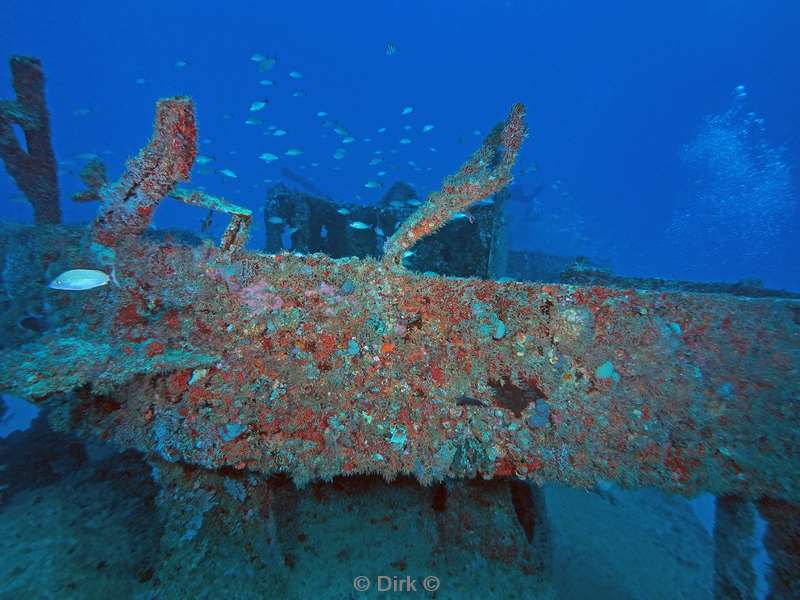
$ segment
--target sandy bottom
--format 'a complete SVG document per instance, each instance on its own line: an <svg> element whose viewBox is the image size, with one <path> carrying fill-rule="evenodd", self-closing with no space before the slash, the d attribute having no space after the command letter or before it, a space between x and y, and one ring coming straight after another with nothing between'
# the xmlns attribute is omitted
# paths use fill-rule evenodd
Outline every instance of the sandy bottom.
<svg viewBox="0 0 800 600"><path fill-rule="evenodd" d="M632 492L613 491L604 496L561 487L549 487L547 491L548 511L551 521L555 570L553 583L560 599L582 599L655 600L710 599L713 595L713 542L685 499L667 496L658 492L647 490Z"/></svg>

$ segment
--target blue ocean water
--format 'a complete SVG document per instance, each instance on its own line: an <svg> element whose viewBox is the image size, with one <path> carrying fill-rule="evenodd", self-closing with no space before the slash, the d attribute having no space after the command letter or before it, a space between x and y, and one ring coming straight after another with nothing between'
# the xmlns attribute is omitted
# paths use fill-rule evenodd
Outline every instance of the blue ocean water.
<svg viewBox="0 0 800 600"><path fill-rule="evenodd" d="M797 182L800 116L797 112L800 8L788 2L679 1L654 5L634 1L561 2L314 3L199 2L69 3L6 1L0 55L37 55L44 64L63 197L78 189L79 156L98 152L114 177L147 137L156 98L177 94L191 94L197 105L202 153L215 159L204 176L195 169L194 184L206 186L242 205L258 209L266 190L286 167L336 199L370 203L384 192L363 187L369 180L410 182L424 195L433 190L481 141L475 131L486 133L517 100L527 104L532 135L525 146L516 177L520 196L536 199L514 205L513 246L563 254L582 254L611 265L620 274L711 280L761 279L770 287L799 289ZM704 165L687 165L684 149L702 135L704 119L725 113L741 100L743 114L754 112L763 122L763 144L783 152L771 159L786 167L783 175L762 165L754 134L715 149ZM768 199L745 194L732 199L718 181L720 168L737 171L736 160L751 166L738 184L762 190L770 177L787 179L771 186ZM185 222L176 203L164 203L155 219L159 228ZM89 220L96 207L63 202L67 221ZM5 219L30 219L27 205L5 201L0 208ZM262 72L250 57L257 53L277 59L273 70ZM346 146L325 122L344 126L356 141ZM0 197L18 195L12 181L0 174ZM0 88L9 96L9 70L0 68ZM368 166L376 150L387 154L383 166ZM239 175L234 182L212 171L227 168ZM257 158L266 151L281 157L270 165ZM266 109L250 113L251 103L267 99ZM269 125L288 131L282 138L269 135ZM255 231L251 245L261 247L264 231ZM283 155L291 147L304 151L298 158ZM703 224L682 215L703 212ZM348 152L342 160L332 158L339 147ZM736 86L745 86L746 97L737 99ZM247 118L261 119L263 125L245 125Z"/></svg>
<svg viewBox="0 0 800 600"><path fill-rule="evenodd" d="M95 218L97 203L72 203L69 196L83 189L78 173L91 158L100 157L114 180L150 136L156 100L178 94L194 98L203 164L195 164L190 183L255 212L248 248L263 250L266 234L262 214L266 192L280 182L349 204L376 204L394 182L409 182L424 198L463 162L516 101L525 103L530 134L522 149L506 210L510 248L572 258L580 255L618 275L712 282L758 281L769 288L800 292L800 79L800 4L778 0L678 0L667 3L609 0L605 2L489 1L286 3L247 2L66 2L5 0L0 18L0 100L14 97L6 61L12 55L34 56L42 60L65 223L83 223ZM199 235L207 211L164 200L152 223L157 229L182 228ZM5 170L0 169L0 222L32 223L32 211ZM708 496L691 511L675 503L675 534L702 537L684 523L691 512L713 534L714 500ZM10 397L12 415L3 417L3 434L25 429L31 408ZM621 524L648 503L649 498L611 499ZM766 595L762 536L765 523L758 521L758 595ZM580 508L580 499L563 490L547 499ZM219 238L228 220L214 217L209 232ZM635 568L619 589L635 590ZM397 505L393 491L383 494L387 507ZM465 569L478 572L485 567L477 559ZM564 597L581 597L577 583ZM561 521L562 532L580 526ZM571 549L562 560L578 559ZM80 584L71 597L82 597Z"/></svg>

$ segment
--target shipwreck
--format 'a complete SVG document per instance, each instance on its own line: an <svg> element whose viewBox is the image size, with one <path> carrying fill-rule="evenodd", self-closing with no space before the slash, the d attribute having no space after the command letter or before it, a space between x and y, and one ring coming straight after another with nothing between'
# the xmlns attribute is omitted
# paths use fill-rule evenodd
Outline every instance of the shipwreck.
<svg viewBox="0 0 800 600"><path fill-rule="evenodd" d="M706 491L726 500L717 507L724 514L755 502L771 528L765 544L777 557L775 578L798 576L797 542L786 536L800 523L800 302L795 298L450 277L408 270L402 257L419 241L441 229L458 212L505 189L526 130L524 106L516 104L475 153L389 237L379 258L333 258L320 253L261 253L245 249L252 213L221 198L180 186L189 176L196 153L197 128L192 100L180 97L158 101L153 136L116 183L98 183L99 213L89 229L51 224L59 214L47 201L55 193L51 179L33 195L40 225L9 227L3 235L4 254L41 276L20 286L8 286L9 270L3 272L11 306L38 305L56 326L1 348L0 389L48 407L53 424L144 453L164 486L184 505L207 500L203 490L222 489L232 481L242 489L237 519L254 527L268 502L268 478L283 473L298 483L375 473L389 480L408 475L427 485L459 479L502 479L593 488L613 483L626 488L652 487L689 497ZM188 244L146 231L161 201L186 201L227 215L230 221L219 243ZM114 271L117 284L72 294L46 289L46 282L63 270L80 267ZM735 561L736 544L732 544L718 562ZM20 157L6 151L4 158L13 171ZM746 520L729 519L728 529L747 528ZM14 106L24 114L24 96Z"/></svg>

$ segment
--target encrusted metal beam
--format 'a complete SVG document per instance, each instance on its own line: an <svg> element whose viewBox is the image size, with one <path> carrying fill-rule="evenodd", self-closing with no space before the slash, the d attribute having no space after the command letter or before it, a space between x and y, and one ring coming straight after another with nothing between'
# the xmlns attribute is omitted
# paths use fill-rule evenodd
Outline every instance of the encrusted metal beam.
<svg viewBox="0 0 800 600"><path fill-rule="evenodd" d="M44 96L44 75L40 61L33 57L13 56L9 60L16 100L0 100L0 158L4 161L7 171L33 207L35 223L52 224L61 222L56 162L52 147L48 112ZM25 141L24 148L13 131L14 124L21 128Z"/></svg>

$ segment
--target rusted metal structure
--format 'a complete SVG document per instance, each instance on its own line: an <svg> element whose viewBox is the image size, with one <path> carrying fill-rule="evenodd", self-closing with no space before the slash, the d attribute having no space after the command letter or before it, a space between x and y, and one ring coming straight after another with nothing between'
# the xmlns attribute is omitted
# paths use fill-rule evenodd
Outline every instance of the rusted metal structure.
<svg viewBox="0 0 800 600"><path fill-rule="evenodd" d="M600 479L688 494L704 491L798 502L800 492L797 462L800 418L796 409L800 380L800 307L793 301L445 278L409 273L395 260L402 248L436 225L417 219L391 239L386 261L329 258L325 256L263 255L242 250L250 211L173 188L176 181L187 176L193 158L195 133L192 105L186 98L160 102L154 138L107 194L95 226L93 255L113 262L120 286L57 300L79 305L88 321L60 328L4 356L3 388L33 400L68 394L73 421L91 426L124 445L207 467L233 466L265 474L283 470L299 480L359 472L410 473L425 482L449 476L511 475L591 487ZM140 237L158 200L169 194L226 210L233 216L220 248L148 243ZM475 176L472 168L502 144L492 139L465 167L474 187L461 195L474 201L486 192L475 181L493 181L491 169ZM430 202L422 209L442 224L447 210L460 210L469 200L441 205ZM519 128L521 109L508 122Z"/></svg>
<svg viewBox="0 0 800 600"><path fill-rule="evenodd" d="M385 194L379 203L366 205L342 203L277 184L268 190L263 214L266 236L265 251L271 255L287 251L309 254L320 252L335 258L370 256L377 259L382 256L386 232L393 233L421 203L415 190L404 182L396 182ZM415 271L430 271L443 275L497 279L504 275L507 241L505 233L504 194L496 194L492 198L471 208L468 214L462 212L436 234L420 241L411 252L405 253L404 266ZM349 225L356 220L370 226L365 229L355 229Z"/></svg>
<svg viewBox="0 0 800 600"><path fill-rule="evenodd" d="M8 172L33 207L35 222L53 224L61 221L56 163L51 141L49 118L44 95L44 73L39 59L21 56L12 56L9 62L16 100L0 100L0 156ZM15 135L13 126L18 126L24 135L24 145Z"/></svg>
<svg viewBox="0 0 800 600"><path fill-rule="evenodd" d="M408 473L424 483L445 479L506 476L589 487L608 480L626 487L652 487L689 496L702 492L797 505L800 501L800 303L794 300L450 278L413 273L402 267L402 253L447 222L451 215L507 185L516 153L525 135L524 110L519 104L465 165L388 242L384 259L332 259L324 255L264 254L243 250L251 212L209 195L174 188L187 177L195 155L196 133L192 103L183 97L159 102L154 135L118 183L105 189L92 239L49 257L54 265L113 267L119 285L71 295L52 290L48 301L66 316L61 326L3 354L0 364L0 389L55 406L55 418L68 428L86 430L164 461L262 478L281 471L301 482L344 474L379 473L389 479ZM158 202L167 195L231 214L221 245L190 246L141 237Z"/></svg>

